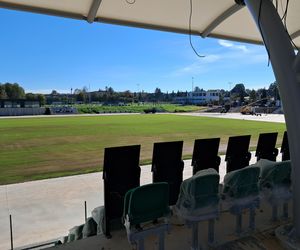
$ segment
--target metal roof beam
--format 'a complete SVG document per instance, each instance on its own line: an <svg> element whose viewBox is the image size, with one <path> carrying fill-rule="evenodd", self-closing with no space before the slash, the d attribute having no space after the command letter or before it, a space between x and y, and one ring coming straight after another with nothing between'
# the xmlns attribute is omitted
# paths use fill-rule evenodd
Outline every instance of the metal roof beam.
<svg viewBox="0 0 300 250"><path fill-rule="evenodd" d="M87 20L89 23L93 23L95 19L99 8L102 1L103 0L93 0L93 1L90 8L87 18Z"/></svg>
<svg viewBox="0 0 300 250"><path fill-rule="evenodd" d="M292 40L293 40L298 37L300 36L300 30L297 30L297 31L291 34L290 36Z"/></svg>
<svg viewBox="0 0 300 250"><path fill-rule="evenodd" d="M235 4L226 10L210 23L207 27L202 33L201 35L204 39L206 37L218 26L229 17L244 7L245 6L241 5Z"/></svg>

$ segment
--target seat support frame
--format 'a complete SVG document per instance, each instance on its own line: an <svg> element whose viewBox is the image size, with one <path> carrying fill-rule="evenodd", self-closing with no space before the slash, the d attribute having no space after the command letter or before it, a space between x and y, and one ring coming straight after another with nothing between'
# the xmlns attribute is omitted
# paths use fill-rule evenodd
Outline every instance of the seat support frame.
<svg viewBox="0 0 300 250"><path fill-rule="evenodd" d="M160 250L164 250L164 246L165 234L170 232L170 225L169 223L165 223L160 225L155 225L155 227L152 227L142 230L131 229L128 221L126 221L125 224L127 233L127 237L130 244L137 247L138 250L143 250L145 249L144 244L144 239L150 235L157 235L158 237L158 249Z"/></svg>

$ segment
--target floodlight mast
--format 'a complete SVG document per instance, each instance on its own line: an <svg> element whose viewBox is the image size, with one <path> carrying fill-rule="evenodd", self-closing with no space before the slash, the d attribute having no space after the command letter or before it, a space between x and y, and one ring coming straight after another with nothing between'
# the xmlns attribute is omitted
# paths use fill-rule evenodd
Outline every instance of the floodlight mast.
<svg viewBox="0 0 300 250"><path fill-rule="evenodd" d="M296 56L294 49L280 17L276 9L271 0L243 0L245 1L237 0L235 1L240 4L245 4L251 13L253 18L257 25L265 41L265 46L269 53L271 62L276 79L278 83L281 98L284 110L285 117L289 141L290 152L292 165L292 179L293 201L293 212L294 236L300 240L300 181L296 179L300 176L300 109L300 83L297 79L297 76L300 70L298 59L299 54Z"/></svg>

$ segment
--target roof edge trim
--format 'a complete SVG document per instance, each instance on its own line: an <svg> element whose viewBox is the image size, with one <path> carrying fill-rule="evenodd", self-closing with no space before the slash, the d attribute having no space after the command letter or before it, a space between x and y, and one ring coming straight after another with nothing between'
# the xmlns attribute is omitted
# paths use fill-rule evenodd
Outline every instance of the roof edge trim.
<svg viewBox="0 0 300 250"><path fill-rule="evenodd" d="M62 11L48 9L37 7L30 6L18 4L9 3L0 1L0 8L2 8L19 11L31 12L39 14L44 14L54 16L62 17L80 20L86 20L86 17L76 13L73 13Z"/></svg>
<svg viewBox="0 0 300 250"><path fill-rule="evenodd" d="M140 28L155 30L162 31L177 33L188 35L190 34L200 36L202 37L202 35L199 31L191 30L191 32L187 29L183 29L171 27L163 26L152 24L148 24L131 21L118 20L109 18L102 17L98 17L94 20L101 23L103 23L126 26ZM228 36L220 34L216 34L210 33L207 37L211 38L215 38L234 41L238 42L242 42L259 45L263 45L263 41L258 41L256 40L239 38L231 36Z"/></svg>

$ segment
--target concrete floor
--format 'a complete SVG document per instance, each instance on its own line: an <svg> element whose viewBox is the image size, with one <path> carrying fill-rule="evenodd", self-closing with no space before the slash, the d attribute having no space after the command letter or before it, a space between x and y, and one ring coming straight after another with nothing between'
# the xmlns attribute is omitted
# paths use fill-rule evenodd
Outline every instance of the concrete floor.
<svg viewBox="0 0 300 250"><path fill-rule="evenodd" d="M69 229L84 222L84 200L87 204L88 216L94 208L103 204L103 188L102 173L88 174L37 181L0 186L0 249L10 249L9 216L11 213L13 221L13 228L14 246L16 247L60 237L68 234ZM205 116L226 118L243 119L254 119L264 121L284 122L284 115L268 115L260 117L252 116L243 116L239 114L216 114L206 113ZM152 175L150 171L150 166L142 166L141 179L141 184L152 183ZM191 160L185 161L184 178L192 176ZM220 168L221 181L226 173L224 158L223 156ZM201 112L187 115L203 115ZM252 162L256 161L253 155Z"/></svg>
<svg viewBox="0 0 300 250"><path fill-rule="evenodd" d="M243 115L240 113L223 113L225 114L217 113L200 112L196 113L179 113L175 115L195 116L200 116L218 118L236 119L245 120L261 121L266 122L272 122L285 123L285 118L283 114L261 114L261 116L249 115Z"/></svg>
<svg viewBox="0 0 300 250"><path fill-rule="evenodd" d="M254 231L247 231L246 224L246 220L244 223L244 231L238 238L234 232L235 226L234 217L228 213L221 214L221 218L215 222L215 241L213 245L209 246L207 244L207 222L203 222L199 223L199 244L202 250L280 250L284 250L279 241L274 236L274 230L280 225L269 221L265 214L271 211L263 211L256 214L257 224L257 229ZM106 239L103 235L99 235L88 238L63 245L50 248L52 250L80 250L84 249L93 250L131 250L135 248L130 245L127 239L125 230L121 230L117 231L113 231L111 239ZM171 228L170 233L165 234L165 250L182 250L191 249L192 235L191 229L190 229L184 225L176 224L175 222L171 223ZM150 236L145 239L145 250L158 250L158 240L156 236ZM242 216L246 219L247 213Z"/></svg>

